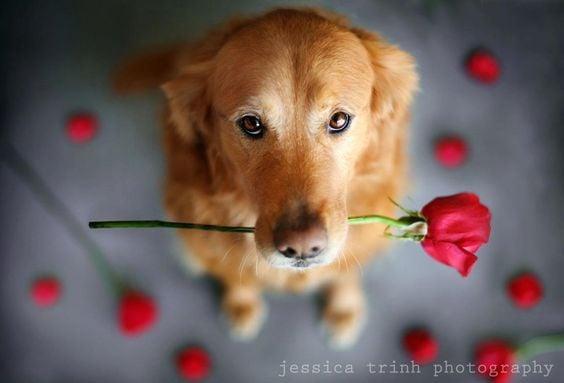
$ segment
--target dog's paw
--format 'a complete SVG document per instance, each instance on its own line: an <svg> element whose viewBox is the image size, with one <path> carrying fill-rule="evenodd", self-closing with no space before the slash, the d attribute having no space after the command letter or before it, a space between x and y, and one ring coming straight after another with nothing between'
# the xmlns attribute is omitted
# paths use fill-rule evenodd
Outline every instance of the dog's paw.
<svg viewBox="0 0 564 383"><path fill-rule="evenodd" d="M224 302L223 309L229 324L231 336L237 340L246 341L254 339L260 331L263 325L266 315L266 306L261 298L255 298L257 299L233 300L227 300Z"/></svg>
<svg viewBox="0 0 564 383"><path fill-rule="evenodd" d="M363 327L365 320L365 311L363 307L332 308L328 306L323 314L323 321L324 327L327 333L328 341L329 346L335 349L345 349L350 347L355 344Z"/></svg>

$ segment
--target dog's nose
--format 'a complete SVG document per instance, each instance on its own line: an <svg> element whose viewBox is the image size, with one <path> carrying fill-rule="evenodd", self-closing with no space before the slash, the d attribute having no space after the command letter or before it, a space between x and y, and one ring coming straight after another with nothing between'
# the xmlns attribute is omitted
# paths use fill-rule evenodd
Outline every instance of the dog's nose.
<svg viewBox="0 0 564 383"><path fill-rule="evenodd" d="M295 226L284 225L286 224L278 225L274 232L274 243L278 251L286 257L291 258L301 258L303 259L312 258L320 254L327 247L327 234L322 224L317 220L307 220Z"/></svg>

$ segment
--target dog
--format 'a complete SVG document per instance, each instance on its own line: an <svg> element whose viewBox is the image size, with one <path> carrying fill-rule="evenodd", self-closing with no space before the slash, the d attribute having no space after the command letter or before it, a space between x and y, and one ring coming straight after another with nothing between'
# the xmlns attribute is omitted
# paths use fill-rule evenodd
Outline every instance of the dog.
<svg viewBox="0 0 564 383"><path fill-rule="evenodd" d="M365 317L365 299L360 283L359 268L386 247L382 224L348 227L347 216L370 214L394 215L396 207L388 200L401 198L407 178L406 141L412 98L419 85L414 58L374 33L350 26L345 18L322 10L306 9L277 9L255 17L234 19L217 28L196 43L175 45L126 61L117 72L114 83L118 92L126 92L161 87L167 100L163 121L166 159L165 206L170 218L177 221L255 227L255 234L190 231L178 231L191 265L220 281L223 288L221 304L233 335L240 339L251 339L259 332L265 316L264 290L298 293L315 290L324 293L322 316L330 344L336 347L350 346L357 339Z"/></svg>

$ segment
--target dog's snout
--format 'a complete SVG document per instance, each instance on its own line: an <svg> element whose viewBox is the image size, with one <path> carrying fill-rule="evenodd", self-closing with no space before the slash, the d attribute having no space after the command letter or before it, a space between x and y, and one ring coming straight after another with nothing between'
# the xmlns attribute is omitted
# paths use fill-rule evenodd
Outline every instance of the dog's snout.
<svg viewBox="0 0 564 383"><path fill-rule="evenodd" d="M305 259L316 257L325 250L327 243L327 234L325 229L319 219L306 218L294 225L290 225L286 222L281 222L276 228L274 232L274 244L277 250L286 257L290 258Z"/></svg>

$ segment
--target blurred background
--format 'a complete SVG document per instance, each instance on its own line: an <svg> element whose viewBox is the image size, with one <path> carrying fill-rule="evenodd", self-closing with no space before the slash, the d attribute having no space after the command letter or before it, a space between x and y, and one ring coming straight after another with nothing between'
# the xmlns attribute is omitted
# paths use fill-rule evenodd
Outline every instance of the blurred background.
<svg viewBox="0 0 564 383"><path fill-rule="evenodd" d="M0 19L0 38L2 42L1 87L0 240L0 379L5 382L181 382L174 363L175 352L185 344L198 344L208 351L213 361L209 382L267 382L279 380L280 363L352 363L355 374L288 374L284 381L426 382L433 378L432 366L422 367L421 374L369 375L365 363L408 362L400 340L405 330L418 324L430 329L441 346L437 360L464 364L472 360L475 343L494 334L515 342L564 328L564 238L562 230L564 211L564 112L564 4L560 1L519 1L377 0L290 2L284 1L105 1L3 1ZM233 15L256 13L273 7L305 4L324 7L347 15L353 24L377 31L417 57L422 89L415 100L410 145L413 184L404 205L416 209L434 197L467 190L476 192L493 212L492 240L479 254L479 260L470 277L463 279L453 270L436 263L413 244L398 244L363 272L369 304L369 319L360 341L348 351L333 351L326 346L319 322L316 296L267 295L270 315L258 339L249 343L232 342L219 312L216 287L210 280L189 276L178 261L179 247L171 230L87 231L89 219L147 219L164 217L161 202L163 168L158 117L164 100L159 91L123 98L113 95L107 79L122 58L155 45L198 38L210 27ZM113 268L155 299L161 316L152 330L134 338L124 338L116 325L116 304L89 259L82 240L48 209L14 165L13 147L77 219L83 232L102 249ZM522 269L533 271L544 283L545 297L536 307L526 311L515 308L505 294L505 283ZM467 54L477 47L486 47L499 60L501 75L494 84L485 84L470 77L464 65ZM446 169L434 156L434 142L443 135L457 135L465 140L469 155L461 166ZM63 287L60 302L47 309L38 308L29 297L30 283L44 273L56 275ZM515 377L516 382L564 381L564 353L550 353L536 359L555 366L550 376ZM69 116L82 112L98 121L94 134L68 131ZM484 379L474 374L439 375L438 381L476 382ZM288 332L288 318L295 324Z"/></svg>

